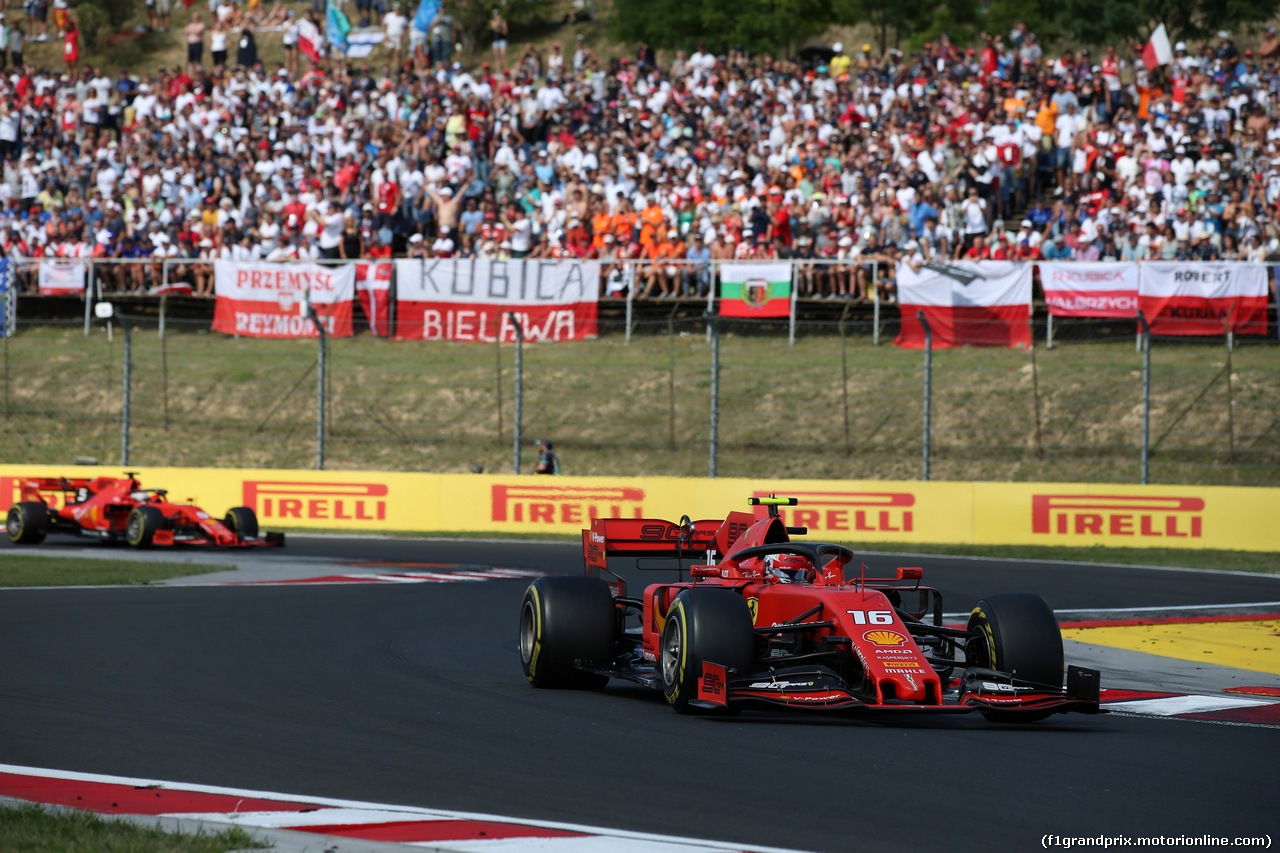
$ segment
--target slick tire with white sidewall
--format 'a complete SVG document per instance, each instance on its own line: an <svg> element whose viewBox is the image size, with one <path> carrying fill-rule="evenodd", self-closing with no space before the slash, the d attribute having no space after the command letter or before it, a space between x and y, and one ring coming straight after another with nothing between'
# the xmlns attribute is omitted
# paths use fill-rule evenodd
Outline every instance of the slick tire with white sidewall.
<svg viewBox="0 0 1280 853"><path fill-rule="evenodd" d="M151 506L137 506L131 510L126 525L126 543L132 547L139 548L146 548L151 546L156 531L163 529L166 525L165 519L162 513L158 508Z"/></svg>
<svg viewBox="0 0 1280 853"><path fill-rule="evenodd" d="M1028 592L990 596L979 601L972 611L968 623L969 639L965 647L969 665L986 668L1013 675L1018 681L1027 682L1054 690L1063 689L1064 651L1060 629L1052 610L1044 599ZM989 719L1004 721L1029 721L1048 715L1002 714L998 711L983 711Z"/></svg>
<svg viewBox="0 0 1280 853"><path fill-rule="evenodd" d="M607 583L597 578L558 576L537 579L527 588L521 607L518 638L522 667L529 682L535 687L599 689L607 684L608 676L581 671L579 665L608 666L613 658L618 622L617 609Z"/></svg>
<svg viewBox="0 0 1280 853"><path fill-rule="evenodd" d="M253 509L241 506L229 509L224 519L224 525L234 533L241 542L247 539L255 539L259 536L258 520Z"/></svg>
<svg viewBox="0 0 1280 853"><path fill-rule="evenodd" d="M39 544L45 540L48 521L48 510L46 504L39 502L20 502L12 505L8 511L6 522L6 533L10 541L15 544Z"/></svg>
<svg viewBox="0 0 1280 853"><path fill-rule="evenodd" d="M755 655L755 641L750 610L744 598L733 590L713 589L687 589L675 598L667 614L658 654L658 677L665 698L679 714L691 712L690 701L696 699L698 682L702 677L703 662L720 664L743 675L751 671Z"/></svg>

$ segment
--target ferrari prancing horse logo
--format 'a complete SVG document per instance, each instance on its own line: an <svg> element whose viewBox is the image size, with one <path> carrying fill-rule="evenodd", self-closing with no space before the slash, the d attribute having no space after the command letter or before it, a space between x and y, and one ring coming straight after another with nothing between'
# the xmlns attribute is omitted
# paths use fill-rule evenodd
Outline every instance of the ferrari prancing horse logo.
<svg viewBox="0 0 1280 853"><path fill-rule="evenodd" d="M751 615L753 626L757 622L759 606L758 599L754 598L747 598L747 604Z"/></svg>

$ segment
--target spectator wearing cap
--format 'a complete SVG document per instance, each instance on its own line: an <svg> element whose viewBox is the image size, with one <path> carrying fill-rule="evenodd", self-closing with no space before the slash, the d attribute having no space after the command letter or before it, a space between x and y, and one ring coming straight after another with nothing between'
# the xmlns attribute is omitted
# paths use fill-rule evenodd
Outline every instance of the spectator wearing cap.
<svg viewBox="0 0 1280 853"><path fill-rule="evenodd" d="M1218 46L1215 53L1215 57L1222 63L1224 68L1233 68L1237 62L1240 55L1238 50L1231 38L1228 30L1221 30L1217 32Z"/></svg>

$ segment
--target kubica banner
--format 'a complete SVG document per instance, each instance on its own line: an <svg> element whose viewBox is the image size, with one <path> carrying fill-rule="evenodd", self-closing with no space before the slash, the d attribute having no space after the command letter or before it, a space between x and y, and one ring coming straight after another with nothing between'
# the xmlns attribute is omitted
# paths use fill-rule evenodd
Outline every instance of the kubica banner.
<svg viewBox="0 0 1280 853"><path fill-rule="evenodd" d="M1136 318L1139 305L1139 265L1135 263L1097 262L1073 262L1040 262L1038 266L1044 297L1049 313L1055 316L1116 318Z"/></svg>
<svg viewBox="0 0 1280 853"><path fill-rule="evenodd" d="M1140 285L1140 305L1153 333L1172 335L1223 335L1229 328L1233 333L1265 335L1267 330L1267 306L1268 292L1266 266L1262 264L1240 263L1213 263L1145 262L1141 264Z"/></svg>
<svg viewBox="0 0 1280 853"><path fill-rule="evenodd" d="M596 337L600 280L600 262L572 260L404 259L395 260L397 335L409 339L491 342L497 340L515 342L517 322L526 341L536 342L581 340Z"/></svg>
<svg viewBox="0 0 1280 853"><path fill-rule="evenodd" d="M882 543L1147 547L1280 551L1280 489L1203 486L1130 486L1111 484L797 480L706 478L557 477L291 470L144 468L138 474L144 488L164 488L188 498L219 518L233 505L253 508L263 529L349 530L370 533L396 531L424 533L438 531L577 534L595 517L659 518L678 523L679 517L722 519L731 510L748 511L747 498L771 494L798 498L799 506L781 508L787 524L809 528L809 540L847 542L856 549ZM0 513L18 499L21 477L123 476L123 468L0 465ZM63 495L56 491L46 496L55 504Z"/></svg>

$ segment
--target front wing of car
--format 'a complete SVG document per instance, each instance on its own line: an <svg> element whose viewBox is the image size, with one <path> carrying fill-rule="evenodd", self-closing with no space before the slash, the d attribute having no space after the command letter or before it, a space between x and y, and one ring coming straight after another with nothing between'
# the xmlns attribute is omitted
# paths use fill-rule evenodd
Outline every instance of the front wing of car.
<svg viewBox="0 0 1280 853"><path fill-rule="evenodd" d="M824 668L791 668L745 676L730 672L722 665L704 661L696 699L690 702L692 706L708 710L724 709L732 705L756 704L825 710L853 710L943 713L961 713L984 710L1011 716L1066 712L1099 713L1099 671L1068 666L1066 689L1055 690L1045 686L1022 684L1008 674L982 669L969 669L937 703L926 704L898 701L879 703L861 698L856 691L831 670Z"/></svg>
<svg viewBox="0 0 1280 853"><path fill-rule="evenodd" d="M180 531L168 530L159 530L154 533L151 544L158 547L165 546L185 546L235 548L270 547L284 546L285 542L285 534L281 532L268 532L259 537L219 541L220 540L211 536L196 534L185 534Z"/></svg>

